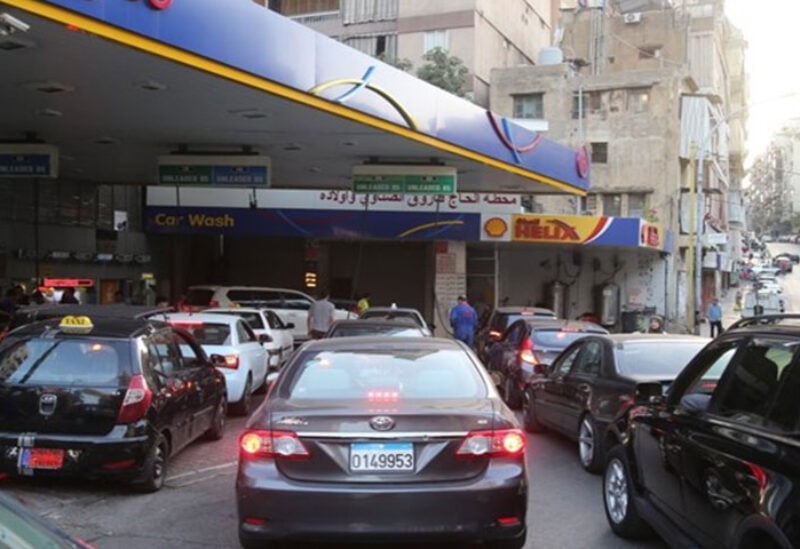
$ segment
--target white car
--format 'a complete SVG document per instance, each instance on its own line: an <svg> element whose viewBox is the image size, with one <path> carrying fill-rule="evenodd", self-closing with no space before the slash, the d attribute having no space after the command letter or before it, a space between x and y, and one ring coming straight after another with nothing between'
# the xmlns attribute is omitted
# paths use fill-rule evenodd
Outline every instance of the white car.
<svg viewBox="0 0 800 549"><path fill-rule="evenodd" d="M239 316L216 314L175 313L173 314L157 315L151 318L161 319L178 328L185 330L193 336L208 355L217 354L225 357L226 365L218 368L225 376L229 403L233 412L240 415L247 415L252 411L253 393L265 385L268 367L268 359L267 352L249 325Z"/></svg>
<svg viewBox="0 0 800 549"><path fill-rule="evenodd" d="M238 306L261 308L267 308L274 311L285 324L294 324L292 334L296 343L301 343L309 339L307 323L309 309L314 300L311 296L299 291L281 288L246 286L231 286L199 285L190 287L185 297L179 305L181 311L197 311L218 307L227 308ZM335 314L335 320L353 318L353 314L346 310L336 309Z"/></svg>
<svg viewBox="0 0 800 549"><path fill-rule="evenodd" d="M294 346L294 338L291 330L295 326L291 323L285 324L275 312L269 309L264 309L244 307L230 308L206 309L203 314L220 314L238 316L245 321L259 338L268 355L269 369L278 369L292 353Z"/></svg>
<svg viewBox="0 0 800 549"><path fill-rule="evenodd" d="M368 309L359 316L360 319L384 319L388 320L397 319L406 319L412 321L422 329L425 335L431 337L432 331L422 315L417 309L411 308L391 306L390 307L380 306L376 306Z"/></svg>

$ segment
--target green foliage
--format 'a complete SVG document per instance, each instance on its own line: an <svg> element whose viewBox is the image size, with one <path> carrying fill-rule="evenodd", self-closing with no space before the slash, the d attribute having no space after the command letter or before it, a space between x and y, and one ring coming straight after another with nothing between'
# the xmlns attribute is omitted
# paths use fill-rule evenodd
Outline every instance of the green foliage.
<svg viewBox="0 0 800 549"><path fill-rule="evenodd" d="M442 89L459 96L464 96L464 91L463 89L468 71L459 57L451 56L444 49L437 47L426 53L423 57L424 63L417 71L417 77L430 83Z"/></svg>
<svg viewBox="0 0 800 549"><path fill-rule="evenodd" d="M405 58L401 58L391 57L383 53L379 55L378 54L377 59L381 61L405 72L410 72L413 67L413 63L409 59Z"/></svg>

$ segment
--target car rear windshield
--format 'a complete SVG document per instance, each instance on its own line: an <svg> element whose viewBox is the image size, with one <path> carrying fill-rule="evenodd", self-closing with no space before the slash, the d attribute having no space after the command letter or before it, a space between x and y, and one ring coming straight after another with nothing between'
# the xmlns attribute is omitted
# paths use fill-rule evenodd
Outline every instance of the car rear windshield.
<svg viewBox="0 0 800 549"><path fill-rule="evenodd" d="M171 324L188 332L202 345L231 345L231 330L228 324L202 322L192 323L183 323L179 321L170 321Z"/></svg>
<svg viewBox="0 0 800 549"><path fill-rule="evenodd" d="M130 344L126 341L83 338L65 339L39 338L15 339L6 341L0 350L0 384L17 385L37 385L48 384L64 386L92 386L115 387L120 385L121 379L130 369Z"/></svg>
<svg viewBox="0 0 800 549"><path fill-rule="evenodd" d="M213 290L207 289L189 289L184 300L184 304L192 306L197 306L208 307L214 294Z"/></svg>
<svg viewBox="0 0 800 549"><path fill-rule="evenodd" d="M660 341L636 342L629 342L617 347L616 351L618 372L623 375L661 376L667 378L674 378L704 346L705 342L672 341L662 340Z"/></svg>
<svg viewBox="0 0 800 549"><path fill-rule="evenodd" d="M389 350L364 350L306 351L293 362L281 390L284 398L297 399L371 400L438 399L457 399L483 397L487 395L487 389L475 365L466 353L459 349L436 349L427 347Z"/></svg>
<svg viewBox="0 0 800 549"><path fill-rule="evenodd" d="M399 325L397 326L374 326L367 325L363 326L355 325L350 325L346 326L337 326L328 337L343 337L379 335L401 337L420 337L425 335L419 328Z"/></svg>
<svg viewBox="0 0 800 549"><path fill-rule="evenodd" d="M253 330L260 330L264 329L264 324L260 314L253 312L227 311L204 311L204 313L217 314L226 314L241 317Z"/></svg>
<svg viewBox="0 0 800 549"><path fill-rule="evenodd" d="M249 289L242 289L238 290L228 290L227 297L231 302L243 305L284 308L284 297L281 292L265 290Z"/></svg>
<svg viewBox="0 0 800 549"><path fill-rule="evenodd" d="M592 332L566 331L556 329L550 330L544 330L538 329L533 331L532 336L534 347L539 346L549 348L565 348L573 342L592 334Z"/></svg>
<svg viewBox="0 0 800 549"><path fill-rule="evenodd" d="M367 319L367 318L392 320L393 319L404 319L413 321L416 324L421 326L419 317L414 312L398 311L372 311L368 310L362 313L360 318Z"/></svg>

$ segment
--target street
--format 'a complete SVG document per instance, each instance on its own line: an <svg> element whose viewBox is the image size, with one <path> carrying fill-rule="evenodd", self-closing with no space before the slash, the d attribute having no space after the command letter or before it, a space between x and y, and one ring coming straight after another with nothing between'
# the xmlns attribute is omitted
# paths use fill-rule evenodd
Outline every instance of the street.
<svg viewBox="0 0 800 549"><path fill-rule="evenodd" d="M172 464L166 487L158 493L146 495L135 494L118 485L73 481L4 480L0 485L37 511L66 529L102 549L195 549L205 547L238 548L234 486L237 435L246 422L241 417L229 421L224 439L217 442L197 442L176 457ZM601 496L601 477L585 473L578 462L576 444L553 434L528 435L531 484L528 514L528 548L575 548L666 547L661 542L627 543L615 536L607 526ZM309 517L313 521L313 502L309 502Z"/></svg>

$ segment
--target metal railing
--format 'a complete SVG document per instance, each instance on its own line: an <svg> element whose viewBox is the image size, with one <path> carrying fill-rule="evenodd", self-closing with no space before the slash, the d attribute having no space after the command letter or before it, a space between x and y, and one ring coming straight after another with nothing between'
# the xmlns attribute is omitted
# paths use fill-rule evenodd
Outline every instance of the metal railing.
<svg viewBox="0 0 800 549"><path fill-rule="evenodd" d="M294 21L303 25L321 23L340 19L340 11L321 12L294 16L289 17Z"/></svg>

